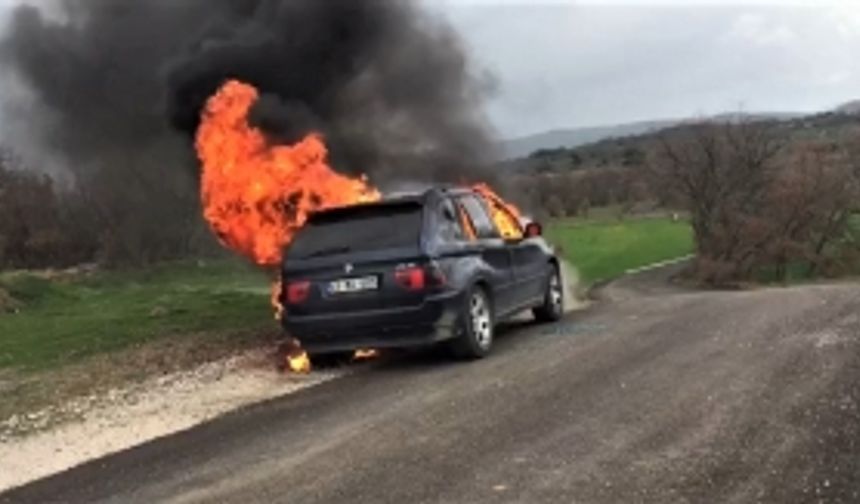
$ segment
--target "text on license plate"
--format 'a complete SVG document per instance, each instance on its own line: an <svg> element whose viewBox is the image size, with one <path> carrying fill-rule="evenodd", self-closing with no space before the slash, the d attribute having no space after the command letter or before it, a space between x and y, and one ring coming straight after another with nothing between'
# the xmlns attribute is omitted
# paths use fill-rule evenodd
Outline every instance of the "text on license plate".
<svg viewBox="0 0 860 504"><path fill-rule="evenodd" d="M333 294L352 293L378 289L378 276L368 276L357 278L343 279L330 282L328 291Z"/></svg>

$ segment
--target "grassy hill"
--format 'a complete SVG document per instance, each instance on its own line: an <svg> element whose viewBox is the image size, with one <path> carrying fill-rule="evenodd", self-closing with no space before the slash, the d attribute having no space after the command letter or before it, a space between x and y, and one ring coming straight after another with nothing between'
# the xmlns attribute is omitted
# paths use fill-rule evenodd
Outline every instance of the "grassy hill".
<svg viewBox="0 0 860 504"><path fill-rule="evenodd" d="M583 141L587 136L577 136L579 130L570 130L571 135L554 132L536 136L527 141L512 144L520 155L517 159L508 160L501 165L507 169L538 172L576 170L604 166L633 166L641 163L645 151L662 132L685 128L693 121L657 121L603 129L593 129L589 131L602 130L606 135L592 141ZM847 136L856 136L855 128L860 127L860 112L855 112L855 105L847 104L834 111L802 116L795 114L756 114L752 115L724 114L705 120L722 121L753 120L770 122L791 137L817 139L837 139ZM535 147L527 153L526 146Z"/></svg>
<svg viewBox="0 0 860 504"><path fill-rule="evenodd" d="M505 159L513 159L525 157L536 151L564 148L572 148L606 139L637 135L671 126L677 124L680 120L658 120L656 121L644 121L608 126L562 129L558 129L508 140L501 143L500 148Z"/></svg>

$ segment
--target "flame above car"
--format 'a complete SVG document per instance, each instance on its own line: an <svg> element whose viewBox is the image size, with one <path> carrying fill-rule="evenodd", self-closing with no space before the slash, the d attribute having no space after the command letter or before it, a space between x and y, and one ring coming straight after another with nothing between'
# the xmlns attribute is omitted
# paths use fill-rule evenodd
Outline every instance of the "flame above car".
<svg viewBox="0 0 860 504"><path fill-rule="evenodd" d="M204 217L223 244L262 266L276 266L280 263L282 251L305 221L309 213L321 209L378 200L381 195L364 177L351 177L335 172L327 162L328 151L320 134L312 131L294 145L271 144L263 132L249 123L249 113L259 97L258 91L251 85L232 80L227 82L207 102L196 138L197 154L202 164L201 195Z"/></svg>

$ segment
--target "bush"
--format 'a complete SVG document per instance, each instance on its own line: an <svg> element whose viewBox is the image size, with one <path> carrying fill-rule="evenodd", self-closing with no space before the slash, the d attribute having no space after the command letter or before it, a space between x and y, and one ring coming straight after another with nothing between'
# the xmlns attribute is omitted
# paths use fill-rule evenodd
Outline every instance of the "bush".
<svg viewBox="0 0 860 504"><path fill-rule="evenodd" d="M802 271L807 276L835 272L850 261L836 259L848 249L856 248L856 242L849 240L849 224L860 200L860 175L846 146L825 142L797 142L790 144L767 123L706 123L664 133L651 159L650 169L659 184L675 191L690 211L697 249L696 274L702 282L713 285L737 283L760 277L763 270L774 280L784 281Z"/></svg>
<svg viewBox="0 0 860 504"><path fill-rule="evenodd" d="M26 168L7 150L0 148L0 269L17 268L59 268L96 261L107 266L140 265L162 260L175 259L202 254L210 255L219 249L202 221L197 200L162 190L159 199L153 199L153 188L143 190L125 180L113 180L111 172L100 172L84 180L76 180L75 187L59 187L53 179Z"/></svg>

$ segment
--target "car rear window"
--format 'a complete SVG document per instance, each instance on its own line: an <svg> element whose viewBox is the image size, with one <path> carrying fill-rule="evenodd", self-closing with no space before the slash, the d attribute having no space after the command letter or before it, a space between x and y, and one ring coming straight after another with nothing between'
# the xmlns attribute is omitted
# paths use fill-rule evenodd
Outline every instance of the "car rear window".
<svg viewBox="0 0 860 504"><path fill-rule="evenodd" d="M288 259L304 259L351 252L415 246L419 243L422 221L422 206L416 202L407 203L364 205L324 212L314 215L297 235L287 253Z"/></svg>

